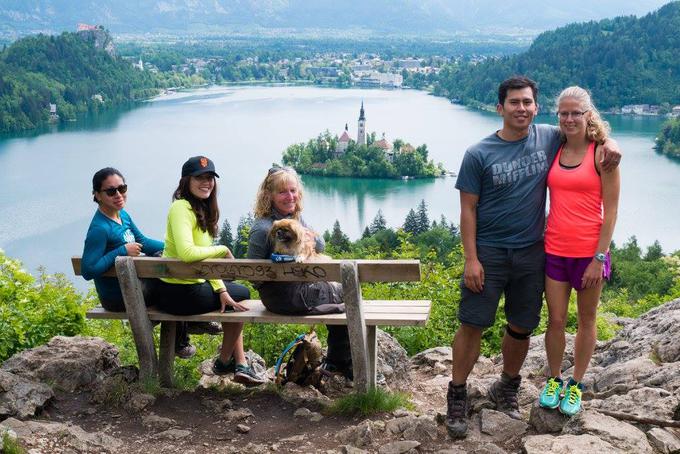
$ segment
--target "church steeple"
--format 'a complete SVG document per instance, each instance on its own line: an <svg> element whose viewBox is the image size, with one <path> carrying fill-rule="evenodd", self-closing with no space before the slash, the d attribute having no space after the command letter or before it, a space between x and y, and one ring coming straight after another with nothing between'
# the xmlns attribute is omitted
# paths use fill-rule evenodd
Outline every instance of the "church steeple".
<svg viewBox="0 0 680 454"><path fill-rule="evenodd" d="M365 125L366 121L363 102L362 100L358 122L358 128L357 145L366 145L366 138Z"/></svg>

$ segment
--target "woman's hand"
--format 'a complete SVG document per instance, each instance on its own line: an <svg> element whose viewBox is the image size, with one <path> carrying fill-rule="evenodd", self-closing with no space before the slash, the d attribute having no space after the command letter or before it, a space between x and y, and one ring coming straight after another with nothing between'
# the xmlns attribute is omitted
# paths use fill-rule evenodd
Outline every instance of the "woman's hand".
<svg viewBox="0 0 680 454"><path fill-rule="evenodd" d="M603 268L604 264L593 258L586 269L582 278L582 289L594 288L601 284L603 277Z"/></svg>
<svg viewBox="0 0 680 454"><path fill-rule="evenodd" d="M235 258L230 250L227 248L226 252L224 257L228 259L233 259Z"/></svg>
<svg viewBox="0 0 680 454"><path fill-rule="evenodd" d="M244 305L234 301L226 290L219 294L221 306L220 312L224 313L227 306L231 306L234 310L239 312L243 311L247 311L250 309Z"/></svg>
<svg viewBox="0 0 680 454"><path fill-rule="evenodd" d="M126 243L125 246L127 253L128 256L138 256L141 254L142 246L140 243L134 242L130 242L132 243Z"/></svg>

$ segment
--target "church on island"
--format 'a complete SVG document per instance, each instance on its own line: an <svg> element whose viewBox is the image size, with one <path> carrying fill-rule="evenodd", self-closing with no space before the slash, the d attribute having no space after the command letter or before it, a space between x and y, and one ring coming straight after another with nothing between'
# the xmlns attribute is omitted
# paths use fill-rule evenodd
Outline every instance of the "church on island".
<svg viewBox="0 0 680 454"><path fill-rule="evenodd" d="M356 141L357 145L367 145L366 126L366 120L363 101L362 100L358 121L358 129ZM345 123L345 128L338 140L334 153L336 158L342 156L346 151L351 140L348 130L348 125ZM372 145L382 149L383 150L388 161L393 163L394 152L392 143L386 139L384 132L382 138L374 142Z"/></svg>

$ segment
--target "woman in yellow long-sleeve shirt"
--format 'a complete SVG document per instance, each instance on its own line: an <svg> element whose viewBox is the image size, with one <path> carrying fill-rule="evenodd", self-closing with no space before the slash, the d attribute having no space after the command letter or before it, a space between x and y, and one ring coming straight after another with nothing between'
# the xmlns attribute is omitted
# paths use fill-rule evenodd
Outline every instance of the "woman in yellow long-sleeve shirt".
<svg viewBox="0 0 680 454"><path fill-rule="evenodd" d="M168 216L163 256L180 259L185 262L194 262L211 258L234 258L226 246L212 244L217 233L219 213L216 196L216 178L219 177L211 160L203 156L195 156L186 161L182 168L182 176L173 195L173 201ZM249 290L244 285L218 280L162 278L159 287L159 305L162 310L175 315L192 315L205 313L217 310L226 311L245 311L249 308L239 302L250 298ZM265 381L248 366L244 353L242 333L243 322L223 323L223 341L220 353L213 364L213 371L220 375L234 372L234 381L246 384L259 384Z"/></svg>

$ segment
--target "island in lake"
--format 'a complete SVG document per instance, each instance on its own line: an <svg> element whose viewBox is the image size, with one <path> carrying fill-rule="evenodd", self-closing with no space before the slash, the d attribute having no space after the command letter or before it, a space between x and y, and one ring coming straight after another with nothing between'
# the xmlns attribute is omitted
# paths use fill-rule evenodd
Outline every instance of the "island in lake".
<svg viewBox="0 0 680 454"><path fill-rule="evenodd" d="M426 143L416 147L400 139L390 142L383 133L380 139L376 141L376 132L366 134L366 119L364 106L362 101L359 115L357 137L355 141L350 137L347 123L341 136L333 135L327 130L308 142L290 145L283 153L282 163L296 169L299 173L321 176L332 176L378 178L432 178L447 175L441 163L435 164L429 158Z"/></svg>

